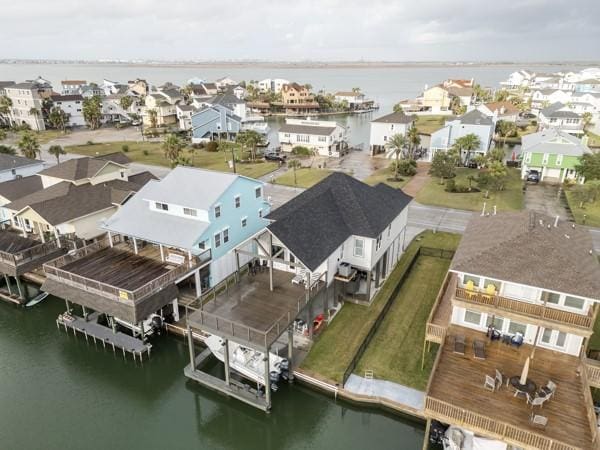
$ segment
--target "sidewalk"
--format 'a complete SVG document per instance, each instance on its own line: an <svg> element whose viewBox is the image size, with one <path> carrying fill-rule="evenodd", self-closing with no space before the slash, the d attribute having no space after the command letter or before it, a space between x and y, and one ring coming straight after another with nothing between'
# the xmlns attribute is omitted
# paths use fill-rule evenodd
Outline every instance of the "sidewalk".
<svg viewBox="0 0 600 450"><path fill-rule="evenodd" d="M428 172L430 168L431 164L423 162L419 162L417 165L417 172L408 182L402 189L405 193L413 197L417 194L430 179Z"/></svg>

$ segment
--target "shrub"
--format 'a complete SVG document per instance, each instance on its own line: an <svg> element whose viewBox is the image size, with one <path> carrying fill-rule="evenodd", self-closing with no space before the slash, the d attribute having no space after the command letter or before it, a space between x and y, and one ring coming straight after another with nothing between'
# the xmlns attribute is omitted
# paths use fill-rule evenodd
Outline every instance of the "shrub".
<svg viewBox="0 0 600 450"><path fill-rule="evenodd" d="M94 145L94 142L92 140L88 140L87 143L87 145L92 146L90 145Z"/></svg>
<svg viewBox="0 0 600 450"><path fill-rule="evenodd" d="M204 143L194 143L190 146L194 149L200 149L204 148Z"/></svg>
<svg viewBox="0 0 600 450"><path fill-rule="evenodd" d="M125 144L121 146L122 150L122 151L126 153L129 152L129 146L126 144Z"/></svg>
<svg viewBox="0 0 600 450"><path fill-rule="evenodd" d="M416 161L412 160L402 160L398 162L398 171L400 175L407 176L412 176L416 174ZM395 174L396 165L396 161L393 161L390 166L390 170Z"/></svg>
<svg viewBox="0 0 600 450"><path fill-rule="evenodd" d="M456 183L454 179L448 179L445 184L445 191L448 192L455 192L456 190Z"/></svg>
<svg viewBox="0 0 600 450"><path fill-rule="evenodd" d="M218 150L218 142L215 141L211 141L206 144L206 151L211 152L217 152Z"/></svg>
<svg viewBox="0 0 600 450"><path fill-rule="evenodd" d="M144 149L146 150L143 150L143 154L144 156L148 156L149 154L148 150Z"/></svg>
<svg viewBox="0 0 600 450"><path fill-rule="evenodd" d="M294 155L301 156L309 156L313 153L312 152L309 148L302 146L297 146L293 147L292 152Z"/></svg>

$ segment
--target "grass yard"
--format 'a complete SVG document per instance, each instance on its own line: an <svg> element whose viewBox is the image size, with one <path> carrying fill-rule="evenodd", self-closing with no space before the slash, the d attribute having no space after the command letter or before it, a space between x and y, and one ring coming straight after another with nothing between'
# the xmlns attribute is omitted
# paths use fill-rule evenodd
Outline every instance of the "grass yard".
<svg viewBox="0 0 600 450"><path fill-rule="evenodd" d="M434 132L444 127L447 120L453 119L453 116L439 115L418 115L415 125L420 133L429 135Z"/></svg>
<svg viewBox="0 0 600 450"><path fill-rule="evenodd" d="M75 153L88 156L93 156L122 151L124 144L128 146L129 151L125 153L132 161L145 164L169 167L169 162L164 156L160 142L122 142L100 143L89 145L68 146L64 149L70 153ZM204 150L194 150L193 155L187 147L182 151L182 156L189 159L195 167L227 172L232 172L226 161L231 159L231 153L220 152L208 152ZM236 163L236 169L239 174L254 178L258 178L278 168L278 164L274 162L266 162L262 160L252 163Z"/></svg>
<svg viewBox="0 0 600 450"><path fill-rule="evenodd" d="M424 391L435 359L436 352L432 351L426 355L424 370L421 370L421 360L424 341L426 322L450 264L450 260L427 256L419 256L388 312L359 362L355 371L358 375L363 376L366 370L372 370L375 378L391 381Z"/></svg>
<svg viewBox="0 0 600 450"><path fill-rule="evenodd" d="M573 194L570 190L565 190L565 193L569 207L575 219L578 224L583 224L595 227L600 227L600 201L593 203L584 203L583 208L579 207L580 203L575 198Z"/></svg>
<svg viewBox="0 0 600 450"><path fill-rule="evenodd" d="M333 383L341 383L344 373L350 364L358 348L362 343L387 300L391 295L403 273L407 270L409 262L421 246L449 249L455 249L460 239L460 235L439 232L435 234L427 230L411 243L385 283L369 307L350 303L346 303L330 325L326 327L313 345L309 353L301 365L302 370L319 378L328 380Z"/></svg>
<svg viewBox="0 0 600 450"><path fill-rule="evenodd" d="M274 180L275 184L285 185L294 187L309 188L316 184L331 174L331 171L325 169L309 168L303 168L296 169L296 177L297 185L294 181L294 173L292 169L289 170Z"/></svg>
<svg viewBox="0 0 600 450"><path fill-rule="evenodd" d="M401 181L388 180L394 177L393 171L388 167L374 171L368 178L363 181L367 184L373 186L380 183L384 183L392 187L397 188L401 188L405 186L412 177L400 176Z"/></svg>
<svg viewBox="0 0 600 450"><path fill-rule="evenodd" d="M520 178L520 170L508 168L508 174L509 174L505 190L498 192L489 191L489 198L484 198L484 192L468 193L452 193L444 191L445 185L441 185L438 178L432 178L427 183L417 194L416 199L419 203L430 205L475 211L481 210L485 201L490 211L495 204L498 211L515 210L523 209L524 205L524 201L522 189L523 182ZM477 169L461 168L456 168L455 184L468 186L468 175L477 176Z"/></svg>
<svg viewBox="0 0 600 450"><path fill-rule="evenodd" d="M591 147L600 147L600 135L595 134L587 130L586 134L588 137L588 146Z"/></svg>

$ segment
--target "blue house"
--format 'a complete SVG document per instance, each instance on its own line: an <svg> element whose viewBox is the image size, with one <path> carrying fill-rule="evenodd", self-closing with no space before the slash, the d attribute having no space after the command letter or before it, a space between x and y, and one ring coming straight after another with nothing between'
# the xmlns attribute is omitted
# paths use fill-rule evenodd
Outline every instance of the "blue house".
<svg viewBox="0 0 600 450"><path fill-rule="evenodd" d="M210 106L206 106L191 115L192 136L192 142L197 143L209 141L219 137L224 137L227 139L234 139L237 134L241 129L242 125L242 118L238 116L229 108L221 104L215 104Z"/></svg>
<svg viewBox="0 0 600 450"><path fill-rule="evenodd" d="M269 224L264 218L270 212L270 206L263 198L263 184L259 181L238 175L182 166L178 166L163 179L149 182L102 226L110 233L124 235L159 247L162 256L171 250L203 259L210 259L210 263L203 266L200 275L202 289L212 287L237 270L238 262L233 248L244 248L244 242ZM239 265L245 264L251 257L239 254ZM247 253L255 251L253 242L247 242Z"/></svg>
<svg viewBox="0 0 600 450"><path fill-rule="evenodd" d="M479 110L475 109L455 119L446 122L445 126L431 134L429 157L430 162L437 151L447 151L451 149L457 139L469 134L474 134L479 137L480 143L480 147L473 152L476 154L485 154L489 149L494 134L496 121L494 116L488 117Z"/></svg>

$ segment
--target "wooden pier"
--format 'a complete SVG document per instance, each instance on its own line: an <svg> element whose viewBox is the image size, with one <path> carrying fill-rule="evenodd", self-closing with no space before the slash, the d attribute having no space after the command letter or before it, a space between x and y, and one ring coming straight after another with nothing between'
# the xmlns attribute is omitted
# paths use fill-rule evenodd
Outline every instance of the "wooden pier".
<svg viewBox="0 0 600 450"><path fill-rule="evenodd" d="M142 361L145 353L149 358L151 351L152 345L144 342L140 339L133 337L121 332L115 332L111 329L98 323L94 320L90 320L68 313L64 313L59 315L56 321L58 328L64 327L65 331L71 330L75 336L79 333L85 336L86 341L92 340L96 343L100 342L105 347L112 348L114 353L118 350L122 351L124 358L128 352L134 359Z"/></svg>

